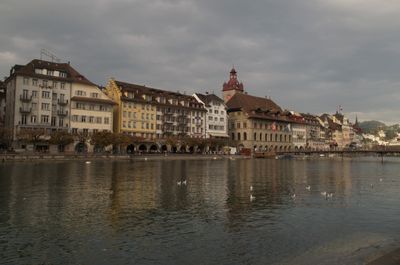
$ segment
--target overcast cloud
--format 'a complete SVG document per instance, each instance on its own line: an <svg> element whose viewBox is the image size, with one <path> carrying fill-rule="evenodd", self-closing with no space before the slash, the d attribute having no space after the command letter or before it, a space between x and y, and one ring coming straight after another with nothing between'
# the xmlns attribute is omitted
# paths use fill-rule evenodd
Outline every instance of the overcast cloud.
<svg viewBox="0 0 400 265"><path fill-rule="evenodd" d="M353 121L357 113L360 120L376 119L391 123L400 122L400 0L254 0L250 1L226 0L74 0L65 1L45 0L26 1L16 0L1 0L0 5L0 71L5 77L13 64L25 64L32 59L40 57L40 48L47 48L65 61L70 61L73 66L93 82L104 85L111 76L119 80L170 90L189 93L210 91L219 94L233 64L248 93L260 96L269 96L284 108L311 113L336 112L337 106L342 105L344 111Z"/></svg>

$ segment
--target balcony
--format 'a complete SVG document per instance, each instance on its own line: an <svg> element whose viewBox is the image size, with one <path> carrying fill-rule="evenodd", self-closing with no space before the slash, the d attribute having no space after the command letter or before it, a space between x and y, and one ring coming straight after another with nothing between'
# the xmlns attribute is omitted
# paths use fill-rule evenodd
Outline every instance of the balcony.
<svg viewBox="0 0 400 265"><path fill-rule="evenodd" d="M33 108L28 108L20 107L20 113L22 113L26 114L31 113L32 109Z"/></svg>
<svg viewBox="0 0 400 265"><path fill-rule="evenodd" d="M57 113L58 116L67 116L68 115L68 111L64 110L58 110Z"/></svg>
<svg viewBox="0 0 400 265"><path fill-rule="evenodd" d="M68 104L68 100L62 99L58 99L58 104L61 105L67 105Z"/></svg>
<svg viewBox="0 0 400 265"><path fill-rule="evenodd" d="M23 102L30 102L32 99L32 95L30 96L23 94L24 95L20 95L20 100Z"/></svg>

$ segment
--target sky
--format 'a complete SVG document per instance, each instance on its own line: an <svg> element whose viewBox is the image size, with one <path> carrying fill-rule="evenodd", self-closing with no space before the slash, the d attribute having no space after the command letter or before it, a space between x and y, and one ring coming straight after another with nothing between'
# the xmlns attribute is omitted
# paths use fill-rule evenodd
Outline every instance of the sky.
<svg viewBox="0 0 400 265"><path fill-rule="evenodd" d="M183 0L0 0L0 75L7 76L11 67L16 64L27 64L31 59L40 58L40 50L44 48L52 52L64 62L70 61L71 65L93 82L103 86L111 76L117 80L189 94L196 92L213 92L219 95L233 65L236 69L240 80L249 94L270 98L283 108L300 112L319 114L324 113L335 113L339 105L353 122L357 114L359 121L375 119L391 124L400 122L400 1L392 0Z"/></svg>

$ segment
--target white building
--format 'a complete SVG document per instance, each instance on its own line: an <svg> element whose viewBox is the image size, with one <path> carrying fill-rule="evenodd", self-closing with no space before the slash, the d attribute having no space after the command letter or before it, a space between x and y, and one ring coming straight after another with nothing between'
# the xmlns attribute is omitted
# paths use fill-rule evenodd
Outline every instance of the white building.
<svg viewBox="0 0 400 265"><path fill-rule="evenodd" d="M66 130L71 132L71 128L76 128L89 131L100 130L112 130L112 122L110 119L112 115L112 101L102 94L98 87L87 79L73 68L67 63L51 62L35 59L25 65L16 65L10 70L10 75L5 81L7 91L6 114L5 122L7 127L12 129L14 139L16 139L18 132L22 129L42 129L48 134L57 130ZM81 121L83 122L78 127L71 119L71 111L75 113L76 103L82 99L74 97L74 102L72 102L70 97L80 89L89 95L94 93L98 93L98 98L104 100L100 103L108 106L105 111L89 107L85 112L90 117L92 112L96 111L96 115L92 117L101 117L101 123L99 119L92 123L90 118ZM71 121L75 127L72 127ZM81 100L89 100L85 98Z"/></svg>
<svg viewBox="0 0 400 265"><path fill-rule="evenodd" d="M207 111L206 122L205 126L206 138L218 137L219 138L228 138L227 126L228 122L227 114L226 110L226 106L223 100L214 94L208 94L204 95L199 93L196 93L192 95L195 97L197 101L203 104Z"/></svg>

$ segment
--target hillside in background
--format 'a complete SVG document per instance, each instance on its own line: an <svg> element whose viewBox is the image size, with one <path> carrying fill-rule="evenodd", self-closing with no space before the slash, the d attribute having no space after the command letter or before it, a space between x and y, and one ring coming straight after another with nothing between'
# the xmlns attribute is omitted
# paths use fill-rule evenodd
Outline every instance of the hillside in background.
<svg viewBox="0 0 400 265"><path fill-rule="evenodd" d="M388 126L385 124L381 122L377 121L365 121L359 123L359 126L365 134L372 134L378 136L378 132L382 130L384 131L386 135L385 139L388 140L395 138L400 131L400 127L399 124Z"/></svg>

